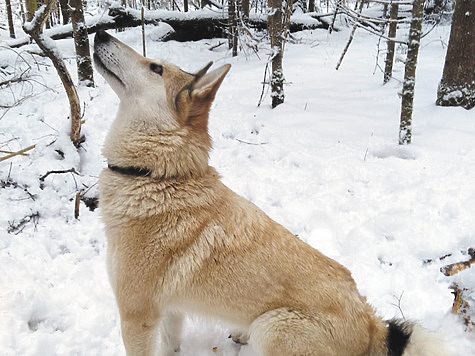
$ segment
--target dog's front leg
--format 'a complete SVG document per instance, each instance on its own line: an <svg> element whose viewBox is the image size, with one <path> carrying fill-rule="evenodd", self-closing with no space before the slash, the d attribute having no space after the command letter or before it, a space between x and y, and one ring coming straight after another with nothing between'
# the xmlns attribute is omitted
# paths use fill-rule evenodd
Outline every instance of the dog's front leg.
<svg viewBox="0 0 475 356"><path fill-rule="evenodd" d="M178 312L167 312L163 317L160 324L160 328L161 350L160 356L171 356L180 351L181 337L183 322L183 315Z"/></svg>
<svg viewBox="0 0 475 356"><path fill-rule="evenodd" d="M121 326L122 334L127 356L133 356L138 355L142 356L155 355L157 347L157 330L160 315L157 308L142 308L144 309L124 312L126 311L121 310Z"/></svg>

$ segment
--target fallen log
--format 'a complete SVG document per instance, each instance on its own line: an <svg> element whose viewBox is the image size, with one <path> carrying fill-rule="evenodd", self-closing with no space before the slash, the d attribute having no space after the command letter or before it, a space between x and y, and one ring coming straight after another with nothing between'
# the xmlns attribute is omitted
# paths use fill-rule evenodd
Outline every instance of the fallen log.
<svg viewBox="0 0 475 356"><path fill-rule="evenodd" d="M156 10L145 12L144 20L145 24L160 25L172 27L168 31L164 30L162 41L174 40L182 42L214 38L226 38L227 14L220 12L213 12L205 10L184 13L175 11ZM102 30L107 30L141 26L141 15L139 10L119 7L111 7L106 15L99 15L91 17L86 20L87 30L89 34ZM290 32L295 32L307 29L328 29L329 25L328 21L323 19L326 15L311 13L291 17ZM54 40L70 38L73 33L71 23L43 31L48 36ZM250 15L248 27L258 30L267 30L267 17L263 15ZM29 36L6 42L12 48L17 48L30 43Z"/></svg>

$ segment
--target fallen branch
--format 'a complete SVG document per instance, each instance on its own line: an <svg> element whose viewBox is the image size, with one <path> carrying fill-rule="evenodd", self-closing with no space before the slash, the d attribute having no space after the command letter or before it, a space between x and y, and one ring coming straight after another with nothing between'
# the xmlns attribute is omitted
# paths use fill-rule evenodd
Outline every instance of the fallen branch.
<svg viewBox="0 0 475 356"><path fill-rule="evenodd" d="M0 162L8 159L18 155L26 155L25 152L26 152L36 147L34 146L36 145L32 145L30 146L15 152L12 152L5 156L0 158ZM7 151L6 151L2 153L7 153Z"/></svg>
<svg viewBox="0 0 475 356"><path fill-rule="evenodd" d="M71 169L63 170L55 170L49 171L38 179L42 182L51 174L57 174L72 173L78 175L80 174L74 169L76 168L69 168Z"/></svg>
<svg viewBox="0 0 475 356"><path fill-rule="evenodd" d="M470 268L473 263L475 263L475 250L474 248L470 248L468 249L468 253L470 256L470 260L466 261L459 262L451 264L445 266L440 268L440 270L443 274L447 276L451 276L468 268Z"/></svg>
<svg viewBox="0 0 475 356"><path fill-rule="evenodd" d="M227 18L222 12L201 11L182 13L174 11L159 11L146 11L144 17L144 24L158 25L160 23L165 23L172 27L173 31L164 36L161 40L163 41L174 40L183 42L186 41L194 41L203 39L220 38L226 37L225 33ZM101 16L100 20L92 19L88 19L86 26L88 34L92 34L100 30L107 30L120 28L135 27L141 26L142 23L140 14L140 10L129 9L125 9L121 7L111 7L106 16ZM307 29L326 29L330 26L327 21L323 19L324 15L312 13L307 15L302 19L297 18L291 19L289 28L290 32L295 32ZM44 32L44 34L54 40L69 38L74 34L70 23L67 25L57 26ZM251 16L248 20L248 26L258 30L267 30L267 20L264 16ZM30 43L30 38L24 38L6 42L10 48L17 48Z"/></svg>

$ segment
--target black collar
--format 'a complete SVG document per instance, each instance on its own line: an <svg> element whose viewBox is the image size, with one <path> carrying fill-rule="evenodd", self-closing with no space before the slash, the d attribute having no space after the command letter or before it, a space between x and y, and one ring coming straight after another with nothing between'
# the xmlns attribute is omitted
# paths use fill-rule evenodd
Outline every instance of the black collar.
<svg viewBox="0 0 475 356"><path fill-rule="evenodd" d="M137 177L150 177L152 173L151 169L145 168L135 167L131 166L127 167L122 167L109 164L108 163L108 168L111 170L125 175Z"/></svg>

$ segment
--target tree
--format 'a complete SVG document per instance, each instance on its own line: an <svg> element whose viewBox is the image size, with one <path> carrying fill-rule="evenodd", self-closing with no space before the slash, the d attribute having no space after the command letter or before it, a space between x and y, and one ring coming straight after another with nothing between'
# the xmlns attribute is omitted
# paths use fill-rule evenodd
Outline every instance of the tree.
<svg viewBox="0 0 475 356"><path fill-rule="evenodd" d="M26 21L30 21L33 19L35 12L38 8L37 0L25 0L26 17Z"/></svg>
<svg viewBox="0 0 475 356"><path fill-rule="evenodd" d="M282 34L283 27L282 22L283 14L282 10L283 0L269 0L270 12L268 16L268 26L272 55L272 63L271 86L272 107L274 108L284 102L285 96L283 87L285 78L284 77L282 65L283 53L283 32Z"/></svg>
<svg viewBox="0 0 475 356"><path fill-rule="evenodd" d="M37 11L31 22L27 22L23 25L23 29L30 37L34 39L38 46L52 62L61 80L67 94L70 106L70 112L71 126L70 139L76 147L80 147L81 139L80 131L81 127L81 116L79 98L76 89L63 60L58 55L57 49L53 41L42 33L42 28L48 17L55 5L55 0L44 0L45 4Z"/></svg>
<svg viewBox="0 0 475 356"><path fill-rule="evenodd" d="M70 15L68 9L68 0L59 0L61 14L62 16L62 24L64 25L68 24L70 19Z"/></svg>
<svg viewBox="0 0 475 356"><path fill-rule="evenodd" d="M418 53L420 44L424 6L424 0L414 0L413 4L411 24L409 34L409 39L407 56L405 66L405 72L402 92L401 113L400 119L399 142L400 145L410 144L412 137L412 120L415 80Z"/></svg>
<svg viewBox="0 0 475 356"><path fill-rule="evenodd" d="M237 18L238 16L236 6L236 0L228 0L228 39L229 49L232 49L232 55L233 57L237 56L238 40L238 33Z"/></svg>
<svg viewBox="0 0 475 356"><path fill-rule="evenodd" d="M436 104L443 106L461 106L468 110L475 106L475 0L457 0L455 5L450 36L442 78L438 88Z"/></svg>
<svg viewBox="0 0 475 356"><path fill-rule="evenodd" d="M76 58L78 77L79 84L91 87L94 86L93 72L89 47L88 33L84 18L82 0L69 0L69 5L73 30L73 34L76 53Z"/></svg>
<svg viewBox="0 0 475 356"><path fill-rule="evenodd" d="M384 77L383 82L386 83L391 79L394 59L395 49L395 40L387 40L387 53L385 63ZM391 3L390 16L390 23L389 28L388 37L394 39L396 36L397 29L398 7L398 3Z"/></svg>
<svg viewBox="0 0 475 356"><path fill-rule="evenodd" d="M6 6L8 21L9 29L9 33L11 38L15 38L14 26L12 13L11 4L10 0L6 0Z"/></svg>

